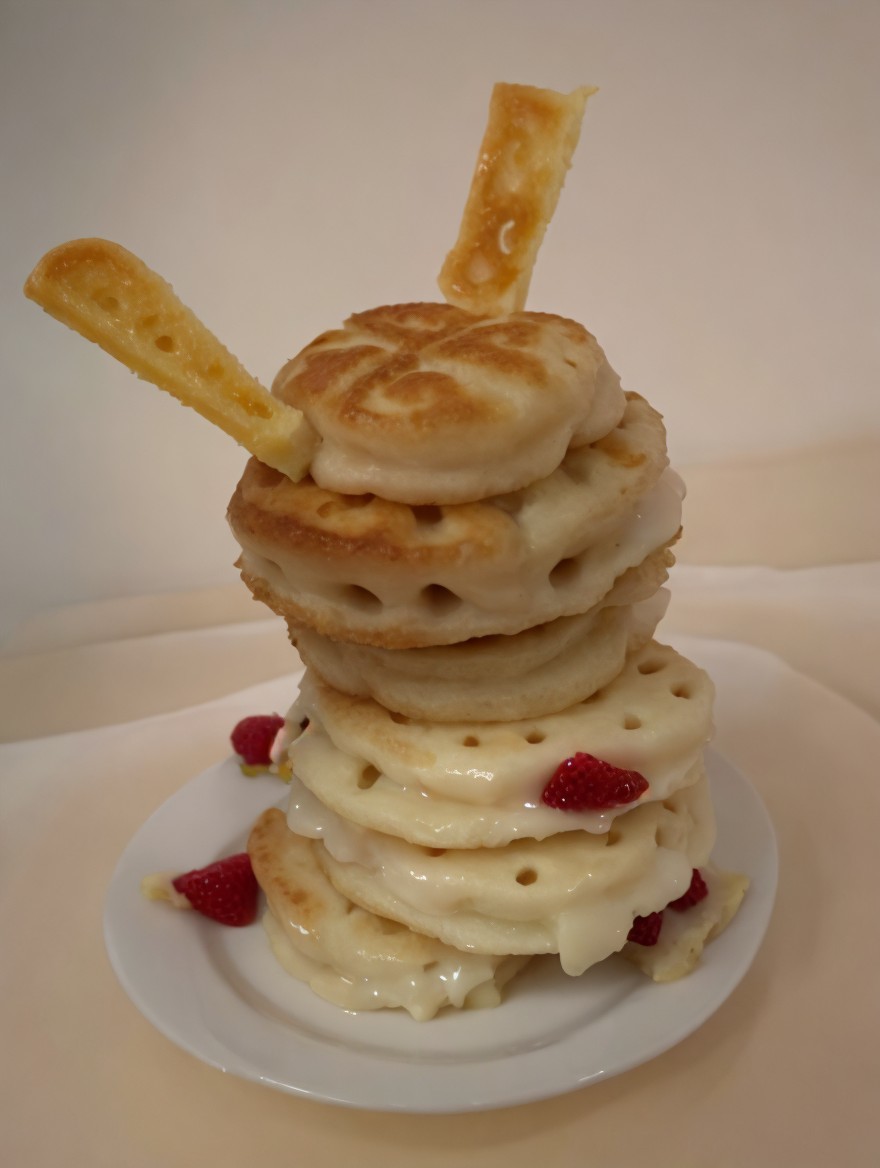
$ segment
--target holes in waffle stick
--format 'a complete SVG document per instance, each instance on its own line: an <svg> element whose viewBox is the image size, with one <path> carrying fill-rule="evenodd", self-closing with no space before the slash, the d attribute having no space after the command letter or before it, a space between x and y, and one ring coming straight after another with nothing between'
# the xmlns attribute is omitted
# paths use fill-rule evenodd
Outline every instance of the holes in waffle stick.
<svg viewBox="0 0 880 1168"><path fill-rule="evenodd" d="M425 303L388 306L353 315L342 327L317 338L281 370L272 388L277 398L303 411L322 437L310 473L324 488L350 494L369 492L400 502L428 505L472 501L516 490L554 471L571 442L579 446L602 438L619 423L625 404L620 384L594 337L574 321L543 313L521 312L495 319L470 313L449 304Z"/></svg>
<svg viewBox="0 0 880 1168"><path fill-rule="evenodd" d="M665 468L665 437L660 417L641 399L633 396L626 407L632 421L625 435L569 452L561 470L519 492L515 514L505 507L508 497L438 508L428 523L411 507L372 496L367 503L322 490L310 478L294 485L252 460L229 506L229 521L242 549L242 576L256 596L282 615L337 639L394 648L444 644L495 633L509 634L558 617L586 611L605 596L620 576L678 537L681 509L680 480ZM377 597L378 604L352 604L352 585ZM578 467L577 482L563 468Z"/></svg>

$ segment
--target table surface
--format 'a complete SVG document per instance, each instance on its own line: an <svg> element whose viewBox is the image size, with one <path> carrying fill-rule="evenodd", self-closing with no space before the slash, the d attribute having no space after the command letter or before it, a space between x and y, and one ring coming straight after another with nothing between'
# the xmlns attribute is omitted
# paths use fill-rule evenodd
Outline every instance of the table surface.
<svg viewBox="0 0 880 1168"><path fill-rule="evenodd" d="M629 1165L648 1157L667 1165L875 1165L880 1151L873 1119L880 1069L876 1047L877 999L869 980L880 956L875 932L865 932L863 899L852 894L877 870L873 810L880 811L870 760L880 746L876 678L880 565L866 563L782 572L773 569L684 567L677 572L664 639L694 632L774 648L782 680L771 703L754 694L745 676L734 701L724 694L717 744L752 779L774 818L781 854L781 885L769 935L744 983L697 1033L655 1061L612 1080L549 1101L452 1119L349 1111L278 1094L206 1067L153 1030L124 995L109 967L102 942L102 900L116 858L145 817L187 780L225 755L228 730L295 661L279 623L242 604L237 590L137 599L55 613L23 630L17 649L2 660L4 689L11 697L0 726L8 741L0 749L4 871L0 903L4 944L0 1027L7 1056L0 1074L0 1146L9 1164L87 1163L91 1165L240 1165L246 1157L268 1166L296 1163L527 1165L535 1163ZM35 699L44 698L14 725L16 693Z"/></svg>

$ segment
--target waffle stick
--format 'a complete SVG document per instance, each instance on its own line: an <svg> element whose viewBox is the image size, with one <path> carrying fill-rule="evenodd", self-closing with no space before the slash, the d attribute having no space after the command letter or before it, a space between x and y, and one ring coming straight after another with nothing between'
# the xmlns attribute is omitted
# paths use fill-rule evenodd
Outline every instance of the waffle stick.
<svg viewBox="0 0 880 1168"><path fill-rule="evenodd" d="M317 440L303 413L273 398L179 299L169 284L131 253L115 243L99 239L81 239L59 245L40 260L25 283L25 294L58 320L100 346L138 376L163 389L225 431L260 460L297 482L306 473Z"/></svg>

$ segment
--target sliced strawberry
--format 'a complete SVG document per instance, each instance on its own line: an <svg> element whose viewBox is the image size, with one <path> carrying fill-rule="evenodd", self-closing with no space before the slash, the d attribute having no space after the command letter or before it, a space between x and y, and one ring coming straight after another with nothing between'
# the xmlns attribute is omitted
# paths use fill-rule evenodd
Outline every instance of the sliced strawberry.
<svg viewBox="0 0 880 1168"><path fill-rule="evenodd" d="M546 785L542 793L542 801L550 807L573 811L608 809L635 801L647 790L649 785L646 779L637 772L622 769L588 754L580 752L562 762Z"/></svg>
<svg viewBox="0 0 880 1168"><path fill-rule="evenodd" d="M256 715L247 717L238 722L231 734L231 742L233 749L241 758L243 765L247 767L268 767L272 762L271 751L278 733L284 725L284 720L280 715Z"/></svg>
<svg viewBox="0 0 880 1168"><path fill-rule="evenodd" d="M193 908L203 915L222 924L237 927L250 925L256 917L259 888L247 853L240 853L217 861L203 868L182 874L171 881L175 890L186 897Z"/></svg>
<svg viewBox="0 0 880 1168"><path fill-rule="evenodd" d="M660 935L663 921L663 911L651 913L645 916L638 916L634 918L631 928L626 940L648 947L656 945Z"/></svg>
<svg viewBox="0 0 880 1168"><path fill-rule="evenodd" d="M699 870L693 869L691 882L687 891L680 897L669 903L668 907L680 912L686 911L704 899L708 894L708 888Z"/></svg>

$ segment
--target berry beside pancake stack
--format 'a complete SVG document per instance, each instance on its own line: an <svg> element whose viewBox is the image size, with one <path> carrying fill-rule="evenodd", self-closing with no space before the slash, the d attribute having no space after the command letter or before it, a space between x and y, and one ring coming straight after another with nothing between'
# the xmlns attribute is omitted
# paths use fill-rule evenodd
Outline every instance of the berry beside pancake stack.
<svg viewBox="0 0 880 1168"><path fill-rule="evenodd" d="M458 241L440 275L446 303L398 304L359 313L311 343L281 370L270 394L251 377L159 278L123 248L98 240L73 241L44 256L25 289L43 307L231 434L253 454L228 508L243 578L254 595L286 619L291 640L308 668L288 720L293 777L288 807L266 811L251 830L247 852L267 901L265 928L280 963L322 996L351 1010L398 1006L425 1020L442 1008L498 1004L502 988L537 954L575 976L619 952L660 982L684 975L736 910L748 881L710 865L715 825L702 752L711 732L713 686L702 671L654 638L681 518L682 484L668 467L663 420L641 396L624 390L594 337L572 319L524 310L532 265L576 146L588 88L566 96L522 86L497 85Z"/></svg>

